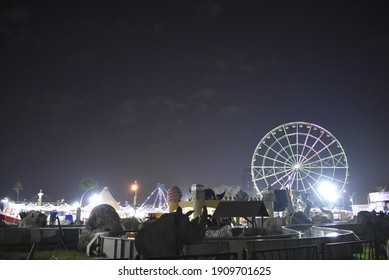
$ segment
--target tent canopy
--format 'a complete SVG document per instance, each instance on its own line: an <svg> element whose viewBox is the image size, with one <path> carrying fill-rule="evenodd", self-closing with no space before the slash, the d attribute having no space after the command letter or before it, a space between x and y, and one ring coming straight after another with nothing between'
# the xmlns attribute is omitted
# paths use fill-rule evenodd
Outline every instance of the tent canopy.
<svg viewBox="0 0 389 280"><path fill-rule="evenodd" d="M108 204L112 206L113 208L117 210L119 208L119 204L114 198L108 189L108 187L104 187L103 189L98 195L95 203L91 203L85 207L88 208L93 208L98 205L103 204Z"/></svg>

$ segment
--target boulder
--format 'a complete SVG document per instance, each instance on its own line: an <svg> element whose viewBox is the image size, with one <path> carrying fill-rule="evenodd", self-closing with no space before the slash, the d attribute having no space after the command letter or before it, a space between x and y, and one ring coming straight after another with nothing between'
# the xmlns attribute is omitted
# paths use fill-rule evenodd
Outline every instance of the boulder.
<svg viewBox="0 0 389 280"><path fill-rule="evenodd" d="M80 236L78 244L78 249L84 250L97 233L106 232L111 235L115 235L120 236L124 232L119 215L116 211L111 205L105 204L101 204L92 209L92 210L86 224L86 230Z"/></svg>
<svg viewBox="0 0 389 280"><path fill-rule="evenodd" d="M274 217L276 218L267 219L265 223L264 222L264 227L268 235L280 234L283 232L281 227L285 225L285 219L280 217Z"/></svg>
<svg viewBox="0 0 389 280"><path fill-rule="evenodd" d="M141 223L136 217L131 217L129 218L123 219L122 222L124 229L124 230L129 231L138 231Z"/></svg>
<svg viewBox="0 0 389 280"><path fill-rule="evenodd" d="M234 199L236 201L248 201L250 197L249 196L245 191L240 190L235 194Z"/></svg>
<svg viewBox="0 0 389 280"><path fill-rule="evenodd" d="M305 214L301 211L298 211L294 213L293 212L290 223L293 224L311 224L311 222Z"/></svg>
<svg viewBox="0 0 389 280"><path fill-rule="evenodd" d="M119 216L115 209L109 204L102 204L93 208L88 219L86 223L86 229L92 231L100 232L103 231L120 232L124 231L121 225L121 221Z"/></svg>
<svg viewBox="0 0 389 280"><path fill-rule="evenodd" d="M47 215L45 215L45 214L35 210L30 211L23 214L25 215L20 215L21 217L23 216L19 224L19 227L23 228L27 228L44 227L47 225Z"/></svg>

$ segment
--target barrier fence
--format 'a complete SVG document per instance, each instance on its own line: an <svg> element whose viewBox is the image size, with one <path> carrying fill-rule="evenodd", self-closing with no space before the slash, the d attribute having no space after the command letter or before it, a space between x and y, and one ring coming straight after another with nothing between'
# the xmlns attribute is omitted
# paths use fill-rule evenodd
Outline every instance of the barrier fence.
<svg viewBox="0 0 389 280"><path fill-rule="evenodd" d="M254 250L250 250L244 249L242 253L242 259L265 260L387 260L387 245L388 239L378 239L351 241L344 242L322 243L314 245L296 246L292 247ZM191 255L185 255L170 257L149 258L152 259L171 259L194 260L209 260L213 259L226 260L237 260L239 255L235 252L221 252L223 253Z"/></svg>
<svg viewBox="0 0 389 280"><path fill-rule="evenodd" d="M312 245L292 247L246 251L243 252L243 258L249 259L272 260L348 260L388 260L387 249L388 238L379 239L375 239L343 242L323 243L316 245Z"/></svg>

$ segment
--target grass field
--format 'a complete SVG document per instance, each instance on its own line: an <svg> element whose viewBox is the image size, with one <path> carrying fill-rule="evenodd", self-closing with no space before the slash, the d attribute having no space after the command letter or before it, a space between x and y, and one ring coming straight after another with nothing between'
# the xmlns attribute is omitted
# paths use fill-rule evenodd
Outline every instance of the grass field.
<svg viewBox="0 0 389 280"><path fill-rule="evenodd" d="M50 250L39 250L39 247L35 252L33 258L35 260L90 260L97 259L94 257L90 257L86 255L85 251L81 251L73 249L71 250L58 249ZM0 250L0 260L26 260L29 255L29 251L11 250Z"/></svg>

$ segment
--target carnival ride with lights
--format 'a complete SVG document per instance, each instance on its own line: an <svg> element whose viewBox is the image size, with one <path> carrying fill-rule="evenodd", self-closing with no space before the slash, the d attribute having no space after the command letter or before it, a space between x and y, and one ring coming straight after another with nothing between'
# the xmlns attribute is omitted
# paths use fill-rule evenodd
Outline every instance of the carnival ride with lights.
<svg viewBox="0 0 389 280"><path fill-rule="evenodd" d="M167 195L168 191L165 185L160 183L157 183L157 187L150 194L142 204L139 208L148 208L149 210L153 210L158 211L165 212L169 209L169 204L167 199ZM154 203L150 205L149 201Z"/></svg>
<svg viewBox="0 0 389 280"><path fill-rule="evenodd" d="M326 202L333 202L337 197L341 196L347 183L348 173L348 164L346 155L342 146L338 140L327 130L315 124L304 122L290 122L276 127L269 132L261 139L256 147L252 157L251 168L251 175L255 191L257 195L262 196L262 192L267 189L276 189L287 190L292 197L301 194L308 196L313 200L322 205Z"/></svg>

